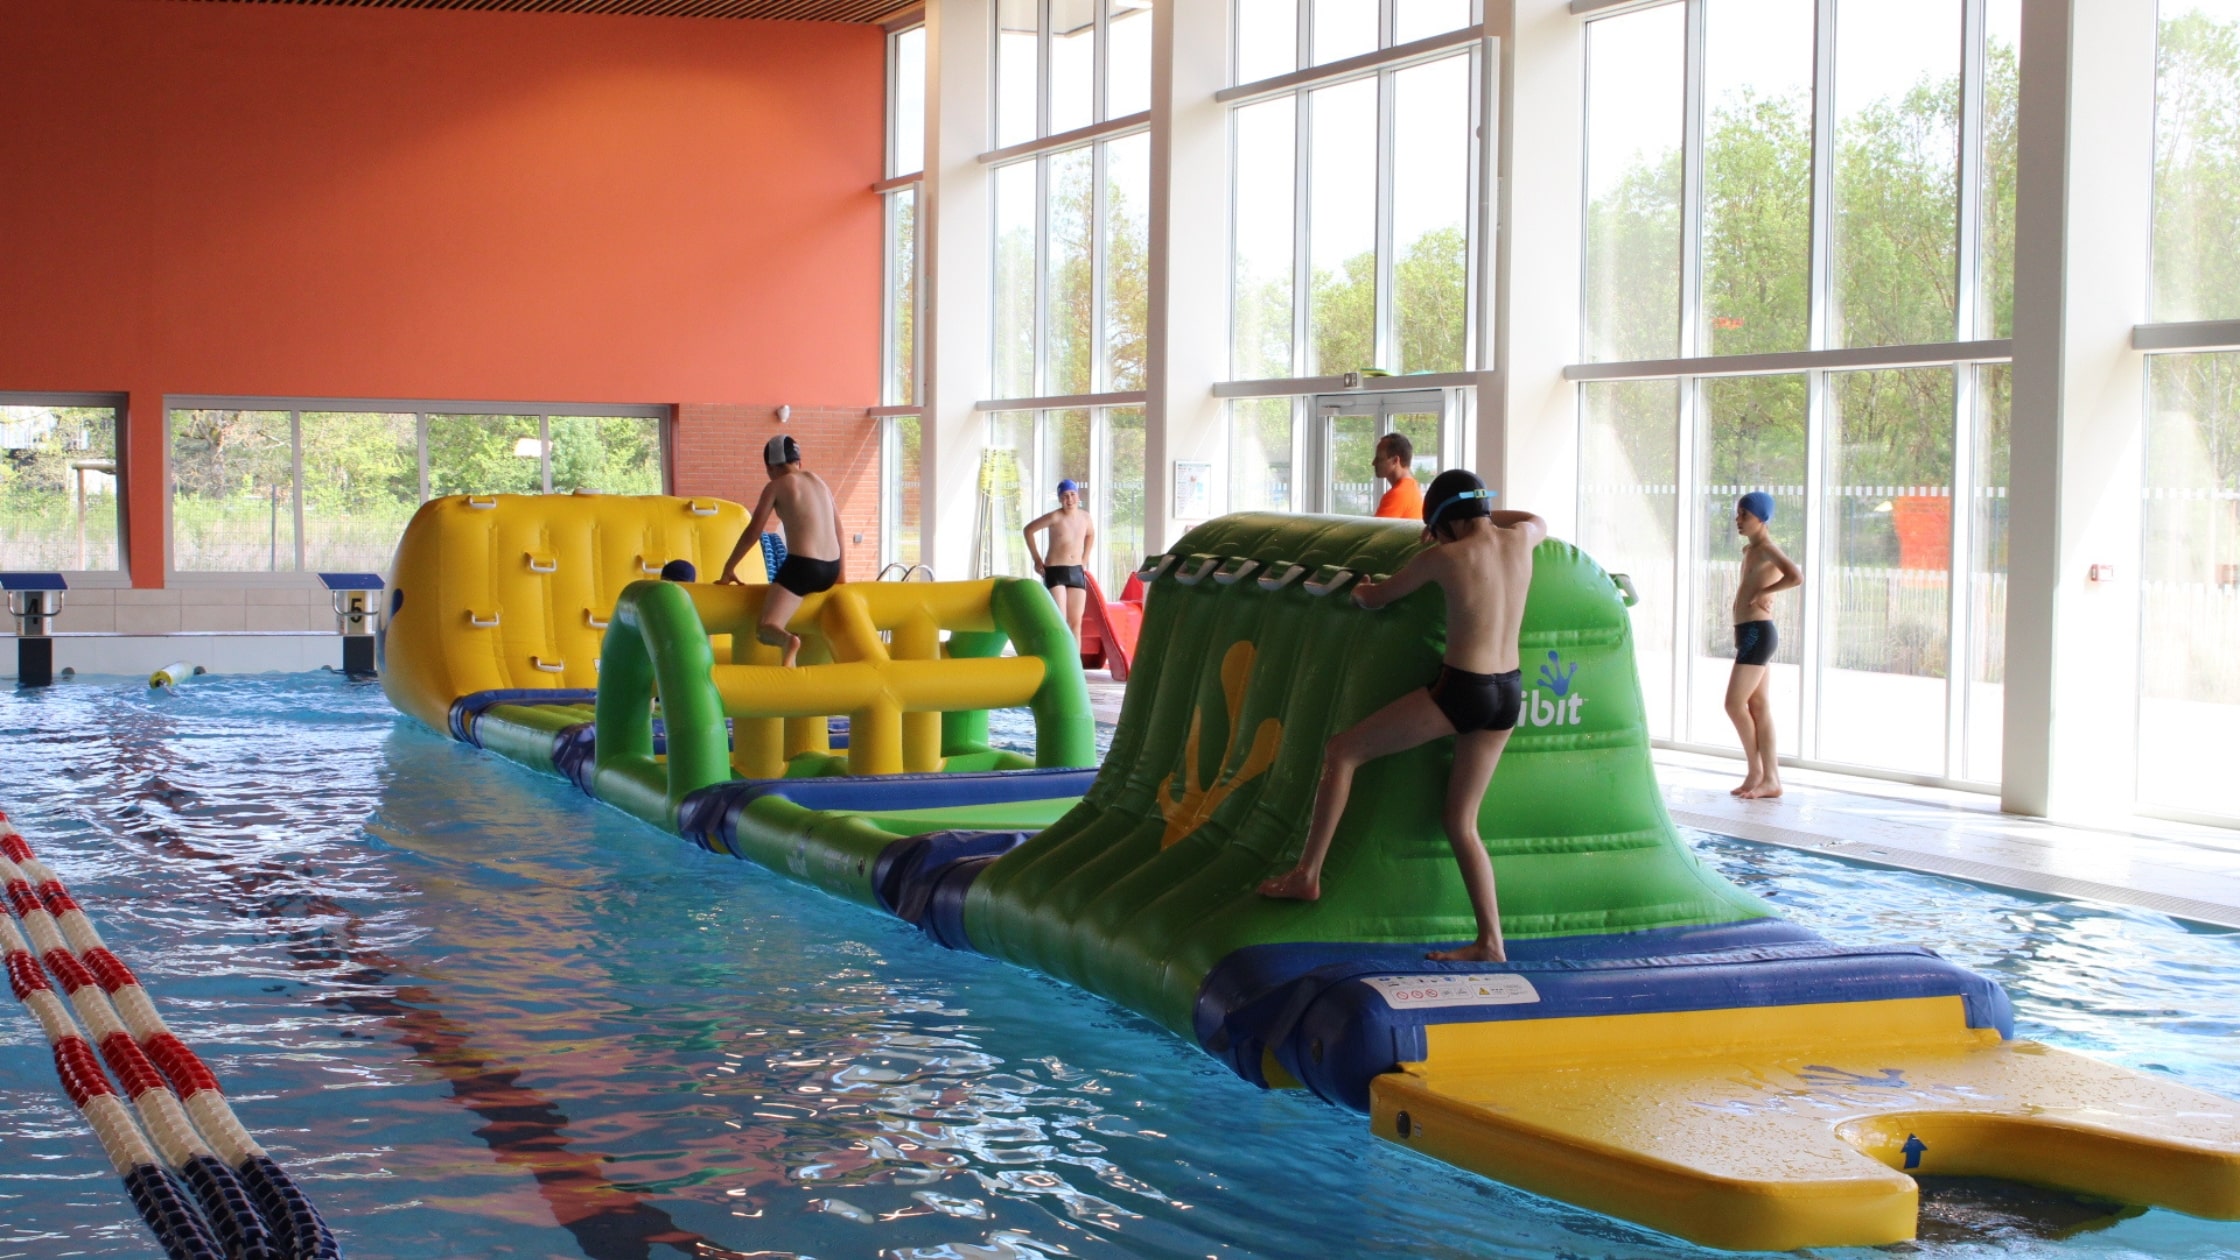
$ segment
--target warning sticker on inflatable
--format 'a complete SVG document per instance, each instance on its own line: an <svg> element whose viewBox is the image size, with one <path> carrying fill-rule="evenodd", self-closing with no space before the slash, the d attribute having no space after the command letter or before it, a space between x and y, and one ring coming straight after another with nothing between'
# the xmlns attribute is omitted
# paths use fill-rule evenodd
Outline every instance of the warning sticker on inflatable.
<svg viewBox="0 0 2240 1260"><path fill-rule="evenodd" d="M1511 973L1463 974L1369 977L1364 982L1379 991L1389 1006L1395 1009L1537 1003L1541 999L1532 984L1522 976Z"/></svg>

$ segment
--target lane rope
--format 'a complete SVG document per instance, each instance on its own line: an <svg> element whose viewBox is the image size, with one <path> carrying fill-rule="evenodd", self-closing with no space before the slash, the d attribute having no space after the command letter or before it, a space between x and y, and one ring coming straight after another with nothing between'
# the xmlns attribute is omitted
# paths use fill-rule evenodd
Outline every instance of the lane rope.
<svg viewBox="0 0 2240 1260"><path fill-rule="evenodd" d="M41 1026L49 1042L56 1070L66 1093L91 1128L139 1212L170 1260L227 1260L226 1254L200 1211L167 1174L133 1116L107 1079L91 1046L79 1032L67 1006L56 995L11 917L0 913L0 947L12 991Z"/></svg>
<svg viewBox="0 0 2240 1260"><path fill-rule="evenodd" d="M53 871L35 856L25 840L0 811L0 876L9 902L87 1025L99 1034L101 1048L142 1109L160 1153L186 1177L240 1260L340 1260L341 1250L329 1227L297 1184L249 1134L230 1107L214 1074L168 1027L135 974L108 947Z"/></svg>

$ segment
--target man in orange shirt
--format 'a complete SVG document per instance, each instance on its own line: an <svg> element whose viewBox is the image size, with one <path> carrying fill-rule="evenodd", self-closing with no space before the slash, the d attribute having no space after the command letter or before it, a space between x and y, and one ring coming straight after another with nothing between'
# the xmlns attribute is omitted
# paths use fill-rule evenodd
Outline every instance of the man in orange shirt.
<svg viewBox="0 0 2240 1260"><path fill-rule="evenodd" d="M1413 445L1406 435L1397 432L1384 435L1376 445L1373 466L1376 475L1389 484L1381 499L1374 514L1378 518L1402 519L1421 522L1424 491L1412 475Z"/></svg>

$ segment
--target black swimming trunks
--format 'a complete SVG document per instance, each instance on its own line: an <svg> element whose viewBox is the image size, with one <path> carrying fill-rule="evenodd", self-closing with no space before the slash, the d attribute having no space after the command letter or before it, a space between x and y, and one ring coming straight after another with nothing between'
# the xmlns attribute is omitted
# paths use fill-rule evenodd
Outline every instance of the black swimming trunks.
<svg viewBox="0 0 2240 1260"><path fill-rule="evenodd" d="M1736 663L1740 665L1763 666L1768 665L1777 650L1778 638L1774 622L1770 620L1757 620L1738 624L1735 628Z"/></svg>
<svg viewBox="0 0 2240 1260"><path fill-rule="evenodd" d="M1513 729L1519 720L1522 698L1521 669L1499 674L1477 674L1442 665L1439 675L1427 690L1433 701L1459 734L1481 731L1503 731Z"/></svg>
<svg viewBox="0 0 2240 1260"><path fill-rule="evenodd" d="M804 597L830 589L839 580L840 566L838 560L823 560L790 553L777 570L773 578L775 584L797 595Z"/></svg>
<svg viewBox="0 0 2240 1260"><path fill-rule="evenodd" d="M1084 565L1060 565L1050 564L1045 566L1043 577L1046 587L1054 589L1060 587L1086 590L1087 584Z"/></svg>

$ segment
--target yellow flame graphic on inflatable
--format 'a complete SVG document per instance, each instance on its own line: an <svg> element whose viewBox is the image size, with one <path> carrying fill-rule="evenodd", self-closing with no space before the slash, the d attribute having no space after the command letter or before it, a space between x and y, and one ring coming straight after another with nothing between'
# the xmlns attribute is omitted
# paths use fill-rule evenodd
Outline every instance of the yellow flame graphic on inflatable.
<svg viewBox="0 0 2240 1260"><path fill-rule="evenodd" d="M1178 800L1170 795L1175 776L1171 772L1160 785L1156 796L1166 824L1160 847L1169 847L1201 827L1225 799L1244 783L1265 773L1275 760L1280 745L1282 721L1275 718L1264 719L1256 729L1246 759L1232 774L1208 787L1198 782L1200 739L1204 710L1194 712L1184 752L1184 791ZM1227 716L1231 721L1228 741L1221 760L1226 764L1237 747L1243 698L1256 656L1256 648L1250 641L1238 641L1225 652L1220 669Z"/></svg>

